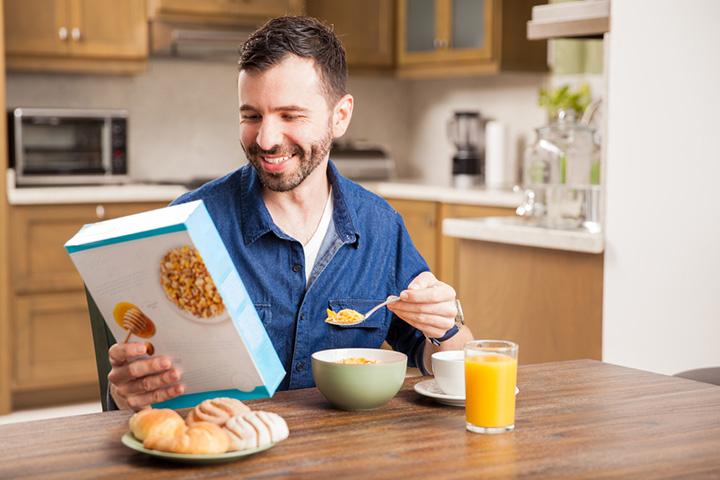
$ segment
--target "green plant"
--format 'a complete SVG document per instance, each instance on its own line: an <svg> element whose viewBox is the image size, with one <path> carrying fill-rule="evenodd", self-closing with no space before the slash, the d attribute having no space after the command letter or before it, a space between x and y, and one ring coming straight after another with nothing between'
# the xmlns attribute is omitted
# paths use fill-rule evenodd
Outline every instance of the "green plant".
<svg viewBox="0 0 720 480"><path fill-rule="evenodd" d="M550 89L542 87L539 92L539 97L538 104L547 110L549 119L557 116L558 110L565 109L573 109L580 117L592 100L589 84L583 82L576 90L572 90L570 85L564 85L556 88Z"/></svg>

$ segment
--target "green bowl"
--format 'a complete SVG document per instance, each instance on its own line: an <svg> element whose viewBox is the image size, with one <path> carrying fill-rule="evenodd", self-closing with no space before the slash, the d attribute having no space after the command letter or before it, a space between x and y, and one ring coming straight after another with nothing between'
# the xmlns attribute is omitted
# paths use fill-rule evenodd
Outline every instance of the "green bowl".
<svg viewBox="0 0 720 480"><path fill-rule="evenodd" d="M383 405L393 398L400 389L404 381L407 367L407 357L404 353L381 349L357 348L321 350L312 355L312 372L317 387L327 400L336 407L345 410L370 410ZM375 364L343 364L338 362L344 358L361 357L380 362Z"/></svg>

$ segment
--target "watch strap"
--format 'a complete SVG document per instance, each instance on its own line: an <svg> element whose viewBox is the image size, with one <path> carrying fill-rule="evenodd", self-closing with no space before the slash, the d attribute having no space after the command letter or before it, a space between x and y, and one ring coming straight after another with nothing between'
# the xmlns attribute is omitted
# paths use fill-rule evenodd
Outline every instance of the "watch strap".
<svg viewBox="0 0 720 480"><path fill-rule="evenodd" d="M459 328L457 324L454 324L442 337L436 338L428 338L433 345L439 346L443 342L448 340L454 336L459 332Z"/></svg>

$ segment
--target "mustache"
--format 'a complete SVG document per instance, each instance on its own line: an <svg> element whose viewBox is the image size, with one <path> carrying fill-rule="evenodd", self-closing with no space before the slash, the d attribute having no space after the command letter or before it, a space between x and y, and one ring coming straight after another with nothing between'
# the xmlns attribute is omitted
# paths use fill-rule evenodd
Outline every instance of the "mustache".
<svg viewBox="0 0 720 480"><path fill-rule="evenodd" d="M298 145L276 145L267 150L260 147L257 143L253 143L247 150L247 153L253 156L264 155L282 155L287 156L296 155L299 157L304 157L305 151Z"/></svg>

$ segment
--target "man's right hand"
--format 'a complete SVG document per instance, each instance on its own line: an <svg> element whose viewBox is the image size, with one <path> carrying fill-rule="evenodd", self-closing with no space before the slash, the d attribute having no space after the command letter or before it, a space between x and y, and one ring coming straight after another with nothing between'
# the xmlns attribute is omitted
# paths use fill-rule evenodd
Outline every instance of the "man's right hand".
<svg viewBox="0 0 720 480"><path fill-rule="evenodd" d="M145 343L132 342L134 343L116 343L109 348L109 357L112 368L108 375L110 392L117 406L122 409L131 409L137 412L153 403L165 401L183 394L186 386L178 383L182 376L181 370L172 364L172 360L168 356L148 357L139 358L147 353Z"/></svg>

